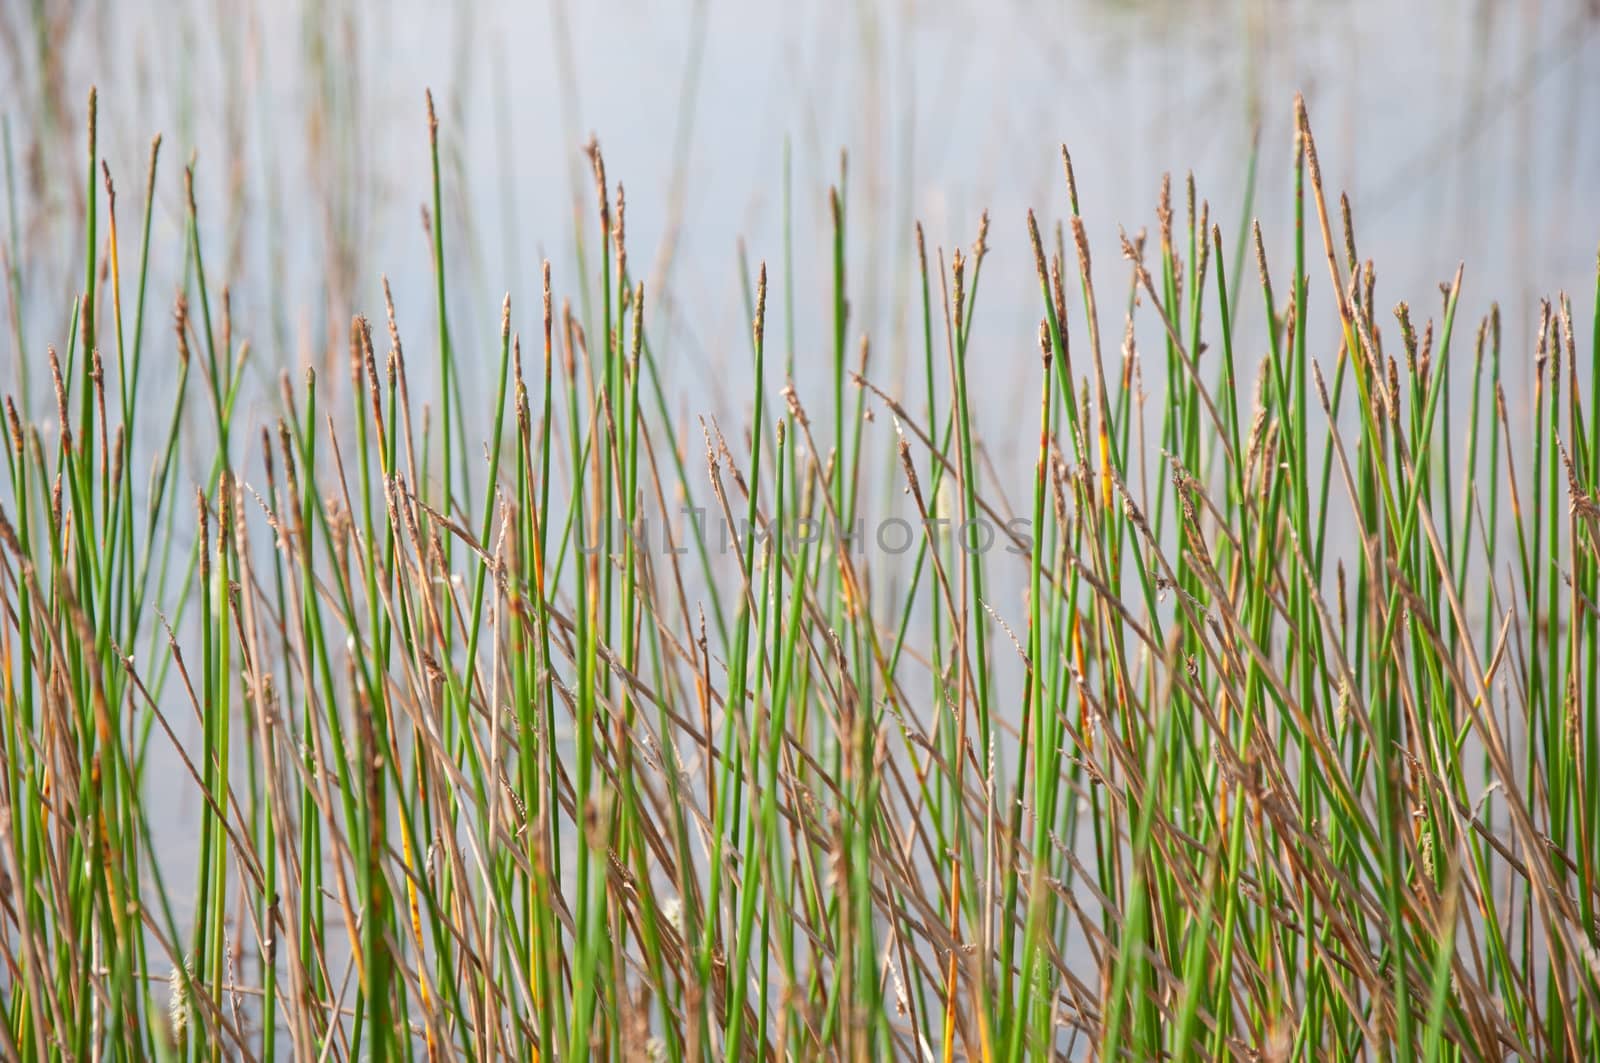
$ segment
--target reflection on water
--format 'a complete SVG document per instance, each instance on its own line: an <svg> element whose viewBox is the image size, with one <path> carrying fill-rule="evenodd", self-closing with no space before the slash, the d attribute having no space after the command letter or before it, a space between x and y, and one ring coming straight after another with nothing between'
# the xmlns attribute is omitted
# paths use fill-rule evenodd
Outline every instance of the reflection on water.
<svg viewBox="0 0 1600 1063"><path fill-rule="evenodd" d="M1065 209L1055 145L1070 145L1092 240L1113 261L1117 228L1149 225L1161 173L1192 171L1226 231L1239 226L1256 129L1260 130L1259 193L1252 202L1272 249L1288 246L1289 100L1303 88L1320 131L1328 182L1350 192L1363 255L1378 262L1380 306L1404 297L1421 305L1464 258L1469 311L1500 298L1512 336L1527 333L1538 294L1588 290L1600 218L1592 193L1600 142L1585 136L1600 103L1600 53L1592 7L1580 4L1453 4L1103 3L801 4L464 4L463 8L345 3L99 3L36 16L16 4L3 16L4 54L28 351L61 339L78 249L82 107L89 84L100 85L103 151L128 203L138 202L149 135L164 133L166 158L153 261L165 280L182 230L179 161L195 154L202 214L226 239L218 251L242 331L255 339L260 372L339 349L350 312L378 308L380 272L390 276L405 329L430 327L430 273L418 211L428 186L422 88L435 89L443 124L454 315L468 336L493 338L501 292L534 307L538 258L549 255L571 288L573 212L589 200L578 149L592 131L629 194L629 242L656 265L651 304L672 384L692 407L714 407L741 390L743 317L736 249L741 238L750 258L781 258L784 146L791 148L800 373L827 330L809 309L825 296L826 191L848 152L852 329L874 334L884 374L901 356L914 218L945 248L970 242L980 209L993 212L992 258L976 338L999 365L1030 350L1034 296L1021 218L1030 205L1053 217ZM996 373L979 410L1004 413L1008 388Z"/></svg>

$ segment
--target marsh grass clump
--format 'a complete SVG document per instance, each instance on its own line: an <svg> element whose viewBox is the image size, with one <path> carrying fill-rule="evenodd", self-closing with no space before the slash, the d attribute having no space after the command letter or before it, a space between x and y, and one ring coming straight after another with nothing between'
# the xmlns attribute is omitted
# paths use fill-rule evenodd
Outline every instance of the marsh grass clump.
<svg viewBox="0 0 1600 1063"><path fill-rule="evenodd" d="M846 197L834 189L827 394L803 394L792 377L793 261L751 271L748 421L674 424L650 328L652 294L630 269L622 197L591 144L595 205L575 311L545 264L541 307L502 306L493 352L465 351L452 331L437 118L428 99L435 332L402 340L394 304L350 309L346 374L284 375L269 418L239 396L279 364L252 348L208 259L190 168L178 293L162 328L149 253L153 190L171 177L153 143L140 211L129 212L98 152L90 96L84 284L59 347L15 357L48 368L55 404L31 418L28 391L6 399L6 489L0 496L0 946L5 1058L804 1059L1594 1058L1600 1051L1600 716L1600 416L1600 324L1584 339L1567 296L1543 304L1532 336L1504 337L1497 308L1463 303L1463 270L1414 307L1380 308L1343 199L1330 201L1303 103L1294 109L1294 230L1285 263L1258 227L1225 233L1193 185L1162 189L1154 230L1092 254L1065 148L1065 222L1005 219L947 255L916 232L919 382L895 395L850 338ZM1030 241L1040 283L1037 349L989 351L973 331L985 255L1000 237ZM1037 390L1038 441L1030 469L997 469L975 421L973 379L998 367ZM145 795L157 775L194 795L193 856L177 856ZM903 550L874 550L872 535L811 535L892 516L914 531ZM1531 382L1529 416L1513 416L1503 384ZM177 455L199 444L208 458L192 478ZM681 521L683 499L700 500L709 520ZM492 392L463 384L482 360Z"/></svg>

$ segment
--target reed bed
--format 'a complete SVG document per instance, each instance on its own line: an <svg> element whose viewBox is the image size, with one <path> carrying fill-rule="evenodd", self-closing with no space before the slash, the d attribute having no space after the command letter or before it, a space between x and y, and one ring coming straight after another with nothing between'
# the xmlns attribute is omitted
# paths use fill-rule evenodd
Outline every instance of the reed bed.
<svg viewBox="0 0 1600 1063"><path fill-rule="evenodd" d="M6 487L0 495L0 988L0 1052L12 1059L983 1059L1585 1059L1600 1056L1600 716L1600 416L1600 315L1585 339L1566 295L1544 304L1532 335L1503 337L1498 309L1461 306L1463 271L1410 307L1378 308L1345 200L1324 186L1304 104L1294 106L1293 233L1272 238L1236 219L1224 230L1192 183L1163 187L1152 231L1091 252L1065 147L1059 223L983 218L973 243L945 252L916 232L917 374L896 394L851 334L847 188L831 191L832 289L808 305L788 252L749 275L749 391L739 423L673 420L649 327L652 297L630 265L623 196L591 144L594 203L578 248L585 275L544 278L543 306L504 306L493 351L458 346L432 98L429 228L437 331L401 337L392 300L350 320L347 374L283 374L275 419L240 416L245 381L279 371L235 326L186 171L177 176L156 141L136 197L100 160L90 96L82 291L58 348L14 353L55 396L30 418L28 391L6 399ZM1039 278L1037 346L997 351L972 333L989 240L1030 240ZM995 468L968 398L976 374L1013 378L1040 430L1031 468ZM149 281L153 189L182 177L188 232L171 307ZM156 772L196 795L198 859L174 862L146 793ZM826 393L804 395L793 383L797 313L831 321ZM175 455L199 439L210 470L187 480ZM1528 417L1509 413L1503 381L1530 385ZM463 384L487 365L492 392Z"/></svg>

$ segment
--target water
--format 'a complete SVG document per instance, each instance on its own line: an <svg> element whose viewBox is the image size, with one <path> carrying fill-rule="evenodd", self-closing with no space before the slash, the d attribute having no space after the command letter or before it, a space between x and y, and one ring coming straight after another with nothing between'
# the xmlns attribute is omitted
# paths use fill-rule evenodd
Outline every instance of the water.
<svg viewBox="0 0 1600 1063"><path fill-rule="evenodd" d="M612 180L627 184L634 262L657 262L668 232L676 237L674 269L649 292L674 388L695 408L738 394L745 331L735 248L742 237L751 259L780 260L783 145L792 144L799 363L826 349L826 189L849 153L853 332L872 332L883 371L902 357L914 218L945 249L970 243L980 209L993 213L992 252L976 338L996 365L1030 364L1036 308L1022 217L1030 205L1047 218L1065 213L1056 144L1072 148L1085 215L1107 284L1116 276L1117 229L1151 225L1160 174L1191 169L1233 244L1254 135L1260 129L1260 182L1253 208L1274 251L1288 248L1291 96L1306 91L1330 188L1350 191L1363 256L1378 262L1381 306L1400 298L1431 307L1434 285L1468 262L1465 310L1501 299L1512 338L1530 332L1539 294L1590 291L1600 215L1590 189L1600 166L1600 141L1583 135L1600 102L1600 53L1592 4L1421 4L1405 6L1236 3L870 5L796 4L752 12L745 4L491 5L446 16L426 5L101 3L52 23L42 65L29 15L14 9L4 18L10 129L17 162L29 349L64 340L61 308L76 289L83 97L99 84L103 151L121 188L124 222L137 212L149 136L166 135L155 255L159 277L182 235L181 164L193 151L213 262L234 290L239 331L254 338L262 373L341 342L350 312L380 310L378 274L391 276L404 328L419 339L431 330L431 275L418 210L428 193L423 87L434 88L442 119L455 318L468 335L491 341L507 289L534 330L539 257L554 258L558 290L571 291L573 208L593 203L579 148L592 131L601 139ZM1004 413L1009 392L999 374L983 389L980 416Z"/></svg>

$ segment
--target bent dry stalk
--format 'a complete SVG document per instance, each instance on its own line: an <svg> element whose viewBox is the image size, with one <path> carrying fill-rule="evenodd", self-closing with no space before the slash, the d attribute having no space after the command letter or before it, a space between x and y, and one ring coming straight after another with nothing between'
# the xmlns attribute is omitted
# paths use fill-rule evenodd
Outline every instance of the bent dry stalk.
<svg viewBox="0 0 1600 1063"><path fill-rule="evenodd" d="M99 158L90 97L85 287L52 367L55 427L34 423L26 395L5 398L5 488L0 497L0 933L6 1058L885 1058L1590 1058L1600 1052L1600 715L1600 414L1600 313L1585 344L1569 297L1543 304L1525 359L1458 270L1435 305L1380 310L1342 198L1337 240L1307 112L1296 102L1290 285L1270 271L1279 240L1255 227L1259 298L1241 297L1245 218L1227 270L1223 227L1190 180L1157 202L1157 239L1127 238L1096 273L1069 160L1053 250L1026 217L1041 293L1038 353L998 350L974 322L989 219L969 249L911 248L921 283L921 394L893 395L866 358L847 371L846 182L829 192L831 274L819 306L831 340L832 388L813 398L792 382L796 286L786 234L784 367L767 358L765 265L754 280L750 424L702 420L703 455L670 422L660 357L670 340L628 263L623 205L593 144L600 273L575 280L577 315L544 268L542 371L525 372L516 307L504 301L496 350L476 353L451 329L438 123L429 100L429 203L438 393L420 410L386 283L387 352L358 315L350 328L350 382L284 379L275 424L245 423L238 400L253 360L203 248L190 168L181 261L150 261L159 140L151 149L135 285L124 285L113 174ZM995 468L979 427L981 373L1012 358L1041 382L1032 468ZM144 800L159 772L196 796L198 862L184 865ZM145 291L181 277L170 337L144 336ZM157 386L144 375L165 352L178 359L172 410L138 414ZM491 406L465 388L469 358L499 367ZM1514 418L1504 386L1520 373L1533 385L1530 417ZM1100 313L1121 305L1120 363L1103 346ZM893 422L893 447L864 424L874 412ZM492 426L477 474L471 426ZM1020 483L1033 493L1022 517L1004 499ZM1481 312L1470 358L1456 333ZM871 514L898 487L902 509ZM1001 549L972 549L980 526Z"/></svg>

